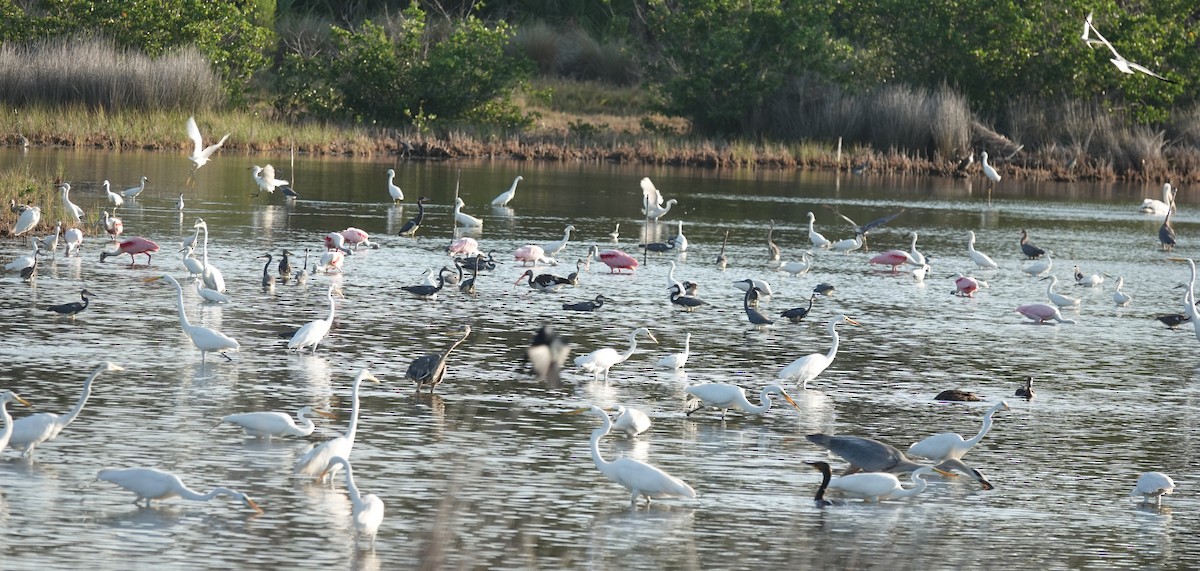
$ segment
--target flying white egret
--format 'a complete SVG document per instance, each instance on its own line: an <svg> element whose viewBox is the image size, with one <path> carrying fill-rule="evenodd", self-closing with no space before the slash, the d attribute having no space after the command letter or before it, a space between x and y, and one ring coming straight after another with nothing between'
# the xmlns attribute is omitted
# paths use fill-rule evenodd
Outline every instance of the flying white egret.
<svg viewBox="0 0 1200 571"><path fill-rule="evenodd" d="M148 181L148 177L142 175L139 186L131 187L124 190L122 194L127 199L136 199L145 190L145 186Z"/></svg>
<svg viewBox="0 0 1200 571"><path fill-rule="evenodd" d="M300 424L296 423L291 416L280 412L252 412L227 415L222 418L222 423L234 424L242 428L245 434L256 438L265 439L282 436L295 436L302 437L311 435L315 429L315 425L308 415L314 414L333 419L336 415L306 406L299 409L295 415ZM220 422L215 428L220 426Z"/></svg>
<svg viewBox="0 0 1200 571"><path fill-rule="evenodd" d="M203 363L207 352L216 352L228 360L233 360L224 353L228 351L240 351L240 345L236 340L216 330L205 327L192 325L188 320L184 309L182 288L176 279L169 274L145 279L147 283L159 280L165 280L172 284L177 291L177 307L180 324L184 332L201 352Z"/></svg>
<svg viewBox="0 0 1200 571"><path fill-rule="evenodd" d="M465 204L461 197L455 198L455 205L453 213L455 219L459 225L465 228L481 228L484 222L480 219L461 212L462 208Z"/></svg>
<svg viewBox="0 0 1200 571"><path fill-rule="evenodd" d="M630 437L636 436L648 430L651 425L651 421L647 415L639 409L618 405L613 408L616 415L615 420L613 420L613 430L623 432Z"/></svg>
<svg viewBox="0 0 1200 571"><path fill-rule="evenodd" d="M607 381L611 367L628 359L637 348L637 336L642 333L655 343L659 342L646 327L639 327L629 334L630 348L623 354L611 348L603 348L578 357L574 361L575 365L584 371L593 375L594 379L598 381L602 377Z"/></svg>
<svg viewBox="0 0 1200 571"><path fill-rule="evenodd" d="M642 208L642 213L649 219L656 221L669 212L672 206L678 202L676 199L667 200L665 203L661 194L648 177L644 177L640 182L643 193Z"/></svg>
<svg viewBox="0 0 1200 571"><path fill-rule="evenodd" d="M236 499L261 514L263 510L248 496L235 490L223 487L216 487L206 493L201 493L188 488L176 475L153 468L135 468L115 469L108 468L98 471L97 480L108 481L136 494L135 504L144 500L146 507L150 507L151 500L161 500L176 497L193 501L208 501L221 496L226 496Z"/></svg>
<svg viewBox="0 0 1200 571"><path fill-rule="evenodd" d="M30 457L38 445L54 439L70 424L77 418L91 395L92 382L102 373L112 371L123 371L122 367L110 362L105 362L98 366L85 380L82 392L75 405L71 410L62 415L51 413L39 413L24 417L12 424L12 432L8 445L15 450L22 451L22 457Z"/></svg>
<svg viewBox="0 0 1200 571"><path fill-rule="evenodd" d="M12 434L14 421L7 409L7 404L13 400L28 407L31 404L12 391L4 391L0 396L0 421L3 421L3 428L0 428L0 456L7 445Z"/></svg>
<svg viewBox="0 0 1200 571"><path fill-rule="evenodd" d="M327 294L329 302L329 314L327 318L314 320L301 327L291 338L287 346L288 350L295 349L301 352L306 348L311 346L314 355L318 345L329 332L335 316L335 303L332 295L338 290L337 285L330 285Z"/></svg>
<svg viewBox="0 0 1200 571"><path fill-rule="evenodd" d="M991 269L998 268L998 264L991 258L985 254L976 250L975 247L976 238L974 232L969 230L968 233L968 240L967 245L968 255L972 261L981 269Z"/></svg>
<svg viewBox="0 0 1200 571"><path fill-rule="evenodd" d="M355 482L352 466L346 458L337 455L329 460L329 466L344 467L346 480L347 491L352 504L352 516L356 532L359 537L365 537L369 539L372 546L384 516L384 504L380 498L374 494L361 494Z"/></svg>
<svg viewBox="0 0 1200 571"><path fill-rule="evenodd" d="M1156 504L1160 504L1163 495L1172 493L1176 486L1172 479L1166 474L1159 472L1145 472L1140 475L1135 486L1129 496L1142 496L1142 502L1148 502L1152 497Z"/></svg>
<svg viewBox="0 0 1200 571"><path fill-rule="evenodd" d="M311 449L298 460L294 469L295 474L311 477L318 481L323 480L326 474L334 474L342 466L331 463L331 459L335 457L349 458L356 434L359 417L360 404L359 397L360 384L365 380L380 383L365 367L357 373L352 385L352 407L350 423L347 430L343 435L327 441Z"/></svg>
<svg viewBox="0 0 1200 571"><path fill-rule="evenodd" d="M973 438L965 439L957 433L947 432L935 434L911 445L908 451L908 455L923 457L935 462L939 462L949 459L960 459L983 439L992 426L993 416L996 412L1003 410L1010 410L1009 405L1003 401L993 406L985 413L980 431Z"/></svg>
<svg viewBox="0 0 1200 571"><path fill-rule="evenodd" d="M276 178L275 169L272 165L268 164L264 167L260 167L256 165L252 167L252 175L259 189L259 192L252 196L257 196L265 191L272 195L276 189L290 185L289 181Z"/></svg>
<svg viewBox="0 0 1200 571"><path fill-rule="evenodd" d="M840 337L837 331L837 326L844 322L857 326L861 324L846 316L842 315L831 319L828 323L827 328L832 340L831 347L826 354L813 353L796 359L778 373L777 378L781 380L792 380L798 383L801 389L806 389L807 382L813 380L829 367L836 356L839 347Z"/></svg>
<svg viewBox="0 0 1200 571"><path fill-rule="evenodd" d="M230 135L228 132L216 143L207 147L203 147L203 138L193 116L187 120L186 128L187 134L194 144L194 149L192 153L188 158L194 163L194 170L206 165L213 153L220 148Z"/></svg>
<svg viewBox="0 0 1200 571"><path fill-rule="evenodd" d="M686 412L688 416L706 407L717 408L721 410L721 419L724 420L727 410L731 408L737 408L749 413L761 415L765 413L770 409L772 404L771 395L778 395L798 410L798 406L792 398L778 385L770 385L761 390L759 397L760 405L754 405L749 402L742 387L726 383L709 383L686 388L685 393L691 395Z"/></svg>
<svg viewBox="0 0 1200 571"><path fill-rule="evenodd" d="M1085 22L1085 31L1083 39L1091 48L1098 43L1107 46L1113 56L1110 60L1121 72L1132 75L1136 72L1140 72L1163 81L1170 83L1178 83L1156 73L1141 65L1130 61L1120 54L1110 42L1100 34L1099 30L1091 22L1091 12ZM1096 40L1090 39L1088 29L1097 36Z"/></svg>
<svg viewBox="0 0 1200 571"><path fill-rule="evenodd" d="M515 196L516 189L519 182L523 180L523 176L516 176L508 190L503 192L491 201L492 206L501 207L505 207Z"/></svg>
<svg viewBox="0 0 1200 571"><path fill-rule="evenodd" d="M389 195L394 203L404 200L404 195L402 189L398 186L394 184L395 173L395 169L387 169L387 187Z"/></svg>
<svg viewBox="0 0 1200 571"><path fill-rule="evenodd" d="M574 411L570 414L587 414L601 418L604 424L592 432L590 442L591 454L596 467L607 477L630 491L630 504L636 506L638 497L645 497L648 505L652 498L671 497L696 498L696 494L692 487L681 480L653 466L632 458L620 458L607 462L601 455L599 449L599 440L611 430L612 422L607 413L595 405Z"/></svg>
<svg viewBox="0 0 1200 571"><path fill-rule="evenodd" d="M84 213L83 209L71 202L69 196L70 188L70 184L63 182L58 187L62 192L61 196L64 208L68 215L74 218L76 224L80 224L85 213Z"/></svg>
<svg viewBox="0 0 1200 571"><path fill-rule="evenodd" d="M656 365L659 368L678 370L683 368L686 364L690 353L690 345L691 333L687 333L685 337L685 345L684 350L680 353L676 353L668 355L660 359Z"/></svg>

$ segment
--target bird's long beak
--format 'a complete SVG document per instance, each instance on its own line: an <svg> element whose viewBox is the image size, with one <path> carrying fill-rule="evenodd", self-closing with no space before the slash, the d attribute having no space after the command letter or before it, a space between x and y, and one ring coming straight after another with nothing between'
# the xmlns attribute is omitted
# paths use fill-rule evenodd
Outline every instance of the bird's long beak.
<svg viewBox="0 0 1200 571"><path fill-rule="evenodd" d="M313 409L313 412L321 416L331 419L335 419L338 417L334 413L326 411Z"/></svg>
<svg viewBox="0 0 1200 571"><path fill-rule="evenodd" d="M574 415L581 414L586 412L590 410L590 407L581 407L566 413L564 414Z"/></svg>
<svg viewBox="0 0 1200 571"><path fill-rule="evenodd" d="M786 392L782 392L781 395L785 400L795 408L799 411L799 408L796 402Z"/></svg>
<svg viewBox="0 0 1200 571"><path fill-rule="evenodd" d="M32 407L32 405L26 400L21 397L14 394L14 397L16 401L28 407Z"/></svg>
<svg viewBox="0 0 1200 571"><path fill-rule="evenodd" d="M654 337L652 333L648 332L647 334L650 340L657 344L659 343L657 339Z"/></svg>
<svg viewBox="0 0 1200 571"><path fill-rule="evenodd" d="M858 322L848 317L845 317L845 321L850 324L856 326L860 326L862 325Z"/></svg>
<svg viewBox="0 0 1200 571"><path fill-rule="evenodd" d="M158 280L161 279L161 275L156 277L144 278L142 283L150 283Z"/></svg>
<svg viewBox="0 0 1200 571"><path fill-rule="evenodd" d="M256 511L256 513L260 515L264 513L264 512L260 506L250 498L248 496L244 496L244 500L246 505L250 507Z"/></svg>
<svg viewBox="0 0 1200 571"><path fill-rule="evenodd" d="M933 467L933 470L939 474L945 477L953 478L957 478L959 475L950 471L943 470L939 468Z"/></svg>

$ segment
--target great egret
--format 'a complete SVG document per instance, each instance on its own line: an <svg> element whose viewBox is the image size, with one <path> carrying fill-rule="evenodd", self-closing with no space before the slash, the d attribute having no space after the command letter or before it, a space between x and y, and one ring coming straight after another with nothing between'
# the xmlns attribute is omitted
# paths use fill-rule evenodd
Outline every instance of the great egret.
<svg viewBox="0 0 1200 571"><path fill-rule="evenodd" d="M1042 280L1050 280L1050 283L1047 285L1046 294L1048 298L1052 303L1060 308L1067 307L1078 307L1082 303L1080 299L1073 298L1056 293L1053 288L1057 285L1058 281L1056 276L1051 275L1047 277L1042 278Z"/></svg>
<svg viewBox="0 0 1200 571"><path fill-rule="evenodd" d="M546 273L535 275L533 269L528 269L514 282L514 285L518 284L523 280L527 279L531 289L542 292L551 292L556 291L562 287L571 284L571 280L557 275Z"/></svg>
<svg viewBox="0 0 1200 571"><path fill-rule="evenodd" d="M831 244L831 242L814 229L815 216L812 212L808 212L808 234L813 247L814 248L828 248Z"/></svg>
<svg viewBox="0 0 1200 571"><path fill-rule="evenodd" d="M401 236L406 236L413 237L423 222L424 214L424 204L430 200L427 196L420 196L417 201L418 212L416 216L406 222L400 229L398 233Z"/></svg>
<svg viewBox="0 0 1200 571"><path fill-rule="evenodd" d="M230 351L240 351L240 345L236 340L216 330L200 326L192 325L188 320L184 309L182 288L174 277L167 275L145 279L147 283L159 280L165 280L174 286L177 292L177 307L180 324L184 332L201 352L203 363L207 352L216 352L228 360L233 361L225 352Z"/></svg>
<svg viewBox="0 0 1200 571"><path fill-rule="evenodd" d="M997 171L988 162L989 154L985 151L981 152L982 168L983 172L988 179L993 182L1000 182L1001 177Z"/></svg>
<svg viewBox="0 0 1200 571"><path fill-rule="evenodd" d="M909 459L901 451L894 447L874 439L860 437L817 433L805 436L807 440L830 451L848 461L850 465L842 474L849 475L861 471L872 472L903 473L915 471L925 466ZM995 488L981 472L956 459L947 459L933 468L943 471L958 470L976 480L985 491Z"/></svg>
<svg viewBox="0 0 1200 571"><path fill-rule="evenodd" d="M505 207L515 196L516 189L519 182L523 180L523 177L518 175L513 181L509 189L501 193L491 201L492 206L501 207Z"/></svg>
<svg viewBox="0 0 1200 571"><path fill-rule="evenodd" d="M455 206L453 212L453 214L457 224L465 228L481 228L484 222L479 218L471 216L462 212L461 209L465 204L461 197L455 198Z"/></svg>
<svg viewBox="0 0 1200 571"><path fill-rule="evenodd" d="M841 492L863 498L871 502L877 502L883 499L896 499L914 496L924 491L927 485L926 477L935 473L935 467L924 466L913 471L910 476L915 485L911 488L904 488L899 480L895 475L887 473L860 473L834 478L828 483L828 488L843 491Z"/></svg>
<svg viewBox="0 0 1200 571"><path fill-rule="evenodd" d="M227 496L240 501L261 515L262 509L248 496L235 490L223 487L217 487L206 493L201 493L188 488L176 475L153 468L135 468L115 469L108 468L98 471L97 480L108 481L136 494L135 504L144 500L146 507L150 507L151 500L161 500L175 497L195 501L208 501L221 496Z"/></svg>
<svg viewBox="0 0 1200 571"><path fill-rule="evenodd" d="M1029 259L1034 259L1046 254L1046 251L1036 246L1029 242L1028 230L1022 228L1020 234L1020 240L1019 244L1023 254Z"/></svg>
<svg viewBox="0 0 1200 571"><path fill-rule="evenodd" d="M329 314L327 318L314 320L304 325L292 336L287 346L289 350L295 349L301 352L306 348L311 346L314 355L318 345L329 332L335 316L335 304L333 295L338 289L336 285L331 285L328 290L327 295L329 303Z"/></svg>
<svg viewBox="0 0 1200 571"><path fill-rule="evenodd" d="M968 255L972 261L981 269L993 269L998 267L998 264L985 254L976 250L975 246L976 239L974 231L968 231L967 235L968 239L967 245Z"/></svg>
<svg viewBox="0 0 1200 571"><path fill-rule="evenodd" d="M565 248L569 242L570 234L576 228L572 225L567 225L564 229L563 239L541 245L545 255L551 256L555 256Z"/></svg>
<svg viewBox="0 0 1200 571"><path fill-rule="evenodd" d="M1008 403L1002 401L993 406L985 413L980 431L973 438L965 439L957 433L947 432L935 434L911 445L908 451L908 455L923 457L935 462L939 462L948 459L960 459L983 439L992 426L993 416L996 412L1003 410L1010 410Z"/></svg>
<svg viewBox="0 0 1200 571"><path fill-rule="evenodd" d="M762 415L770 409L772 404L771 395L778 395L798 410L798 406L782 387L775 385L769 385L759 393L760 405L754 405L749 402L742 387L726 383L709 383L686 388L684 392L694 397L689 400L686 414L689 416L697 411L706 407L717 408L721 410L721 419L725 420L726 411L731 408L737 408L752 414Z"/></svg>
<svg viewBox="0 0 1200 571"><path fill-rule="evenodd" d="M1091 13L1085 21L1085 28L1084 41L1091 47L1098 43L1100 43L1108 47L1113 56L1110 60L1118 70L1126 74L1132 75L1136 72L1140 72L1163 81L1170 83L1178 83L1154 72L1144 66L1130 61L1117 52L1112 44L1100 34L1099 30L1091 22ZM1093 40L1088 37L1087 29L1096 34L1097 40Z"/></svg>
<svg viewBox="0 0 1200 571"><path fill-rule="evenodd" d="M125 370L112 362L105 362L96 367L85 380L82 392L75 405L71 410L62 415L51 413L38 413L18 419L13 425L9 446L14 449L22 452L22 457L30 457L38 445L54 439L70 424L77 418L91 395L92 383L101 373Z"/></svg>
<svg viewBox="0 0 1200 571"><path fill-rule="evenodd" d="M1046 324L1051 320L1061 323L1068 324L1076 324L1074 320L1063 318L1058 308L1051 305L1038 303L1024 305L1017 307L1015 311L1030 319L1034 320L1036 324Z"/></svg>
<svg viewBox="0 0 1200 571"><path fill-rule="evenodd" d="M203 138L193 116L187 120L186 129L188 137L192 140L194 147L192 154L187 158L194 163L194 170L200 168L209 161L211 156L220 148L230 135L228 132L216 143L207 147L203 147Z"/></svg>
<svg viewBox="0 0 1200 571"><path fill-rule="evenodd" d="M1162 200L1146 198L1138 208L1139 213L1157 215L1165 215L1171 209L1174 204L1175 190L1170 183L1164 183L1162 190Z"/></svg>
<svg viewBox="0 0 1200 571"><path fill-rule="evenodd" d="M306 406L299 409L295 415L299 425L287 414L279 412L254 412L233 414L222 417L222 423L234 424L242 428L247 435L268 440L273 437L288 436L302 437L311 435L315 429L315 424L307 415L316 414L330 419L337 418L334 414Z"/></svg>
<svg viewBox="0 0 1200 571"><path fill-rule="evenodd" d="M1025 398L1026 400L1030 400L1034 398L1035 394L1033 387L1033 376L1025 376L1024 385L1016 390L1014 396Z"/></svg>
<svg viewBox="0 0 1200 571"><path fill-rule="evenodd" d="M289 186L290 182L286 180L277 179L275 175L275 169L272 165L268 164L264 167L260 167L256 165L252 167L252 176L259 188L259 192L251 196L258 196L261 192L265 191L272 195L277 188L284 188Z"/></svg>
<svg viewBox="0 0 1200 571"><path fill-rule="evenodd" d="M630 348L624 353L619 353L613 348L602 348L576 358L573 363L583 371L591 374L597 382L602 377L608 381L610 368L628 359L637 348L637 336L644 334L655 343L659 343L646 327L639 327L631 332L629 336Z"/></svg>
<svg viewBox="0 0 1200 571"><path fill-rule="evenodd" d="M1152 497L1156 504L1160 504L1163 495L1172 493L1176 486L1172 479L1166 474L1159 472L1145 472L1140 475L1135 486L1129 496L1142 496L1142 502L1148 502Z"/></svg>
<svg viewBox="0 0 1200 571"><path fill-rule="evenodd" d="M808 251L801 254L801 261L791 261L782 263L779 267L780 271L787 273L795 277L809 272L812 268L812 263Z"/></svg>
<svg viewBox="0 0 1200 571"><path fill-rule="evenodd" d="M1195 289L1195 284L1197 276L1197 269L1194 260L1190 258L1169 258L1173 261L1181 261L1189 264L1191 276L1187 285L1183 301L1184 311L1182 321L1190 321L1193 325L1195 334L1198 340L1200 340L1200 315L1197 310L1196 306Z"/></svg>
<svg viewBox="0 0 1200 571"><path fill-rule="evenodd" d="M602 295L603 294L598 294L594 300L590 300L574 303L563 303L561 307L565 310L587 312L595 311L603 306L605 302L611 302L613 300Z"/></svg>
<svg viewBox="0 0 1200 571"><path fill-rule="evenodd" d="M388 169L386 173L387 175L387 189L390 196L394 203L401 202L404 198L403 190L398 186L394 184L395 173L395 169Z"/></svg>
<svg viewBox="0 0 1200 571"><path fill-rule="evenodd" d="M629 437L633 437L644 432L649 429L652 423L648 416L639 409L618 405L613 408L616 415L615 420L613 420L613 430L623 432Z"/></svg>
<svg viewBox="0 0 1200 571"><path fill-rule="evenodd" d="M139 186L131 187L124 190L122 194L127 199L134 200L145 190L145 186L148 181L148 177L142 175Z"/></svg>
<svg viewBox="0 0 1200 571"><path fill-rule="evenodd" d="M1128 306L1133 298L1128 294L1121 291L1124 284L1123 276L1118 276L1115 286L1115 290L1112 296L1114 303L1118 306Z"/></svg>
<svg viewBox="0 0 1200 571"><path fill-rule="evenodd" d="M677 223L677 233L673 240L676 249L680 252L686 252L688 248L688 240L684 235L682 229L682 222L680 219Z"/></svg>
<svg viewBox="0 0 1200 571"><path fill-rule="evenodd" d="M656 365L659 368L678 370L684 368L690 354L690 345L691 333L687 333L685 337L685 345L684 350L680 353L671 354L660 359Z"/></svg>
<svg viewBox="0 0 1200 571"><path fill-rule="evenodd" d="M13 227L12 236L17 237L35 228L40 220L41 216L41 211L40 207L32 206L21 211L16 222Z"/></svg>
<svg viewBox="0 0 1200 571"><path fill-rule="evenodd" d="M204 265L204 270L202 278L206 287L220 293L225 293L226 289L222 274L219 269L209 263L208 252L208 243L209 239L207 223L201 219L197 219L194 226L202 230L204 236L202 246L202 261Z"/></svg>
<svg viewBox="0 0 1200 571"><path fill-rule="evenodd" d="M423 387L428 387L431 393L437 385L441 383L446 371L449 354L469 337L472 330L470 325L464 325L461 332L461 337L451 344L447 349L440 353L429 354L416 359L411 362L406 372L406 378L415 381L418 393Z"/></svg>
<svg viewBox="0 0 1200 571"><path fill-rule="evenodd" d="M636 506L638 497L645 497L648 505L652 498L671 497L695 498L696 494L691 486L659 469L646 463L630 458L620 458L607 462L601 455L599 449L599 440L611 430L612 422L607 413L595 405L575 410L570 414L587 414L601 418L604 424L592 432L590 442L591 454L596 467L607 477L630 491L630 504Z"/></svg>
<svg viewBox="0 0 1200 571"><path fill-rule="evenodd" d="M85 213L84 213L83 209L71 202L69 198L70 184L63 182L58 187L62 192L62 196L61 196L65 211L72 217L73 217L76 224L80 224Z"/></svg>
<svg viewBox="0 0 1200 571"><path fill-rule="evenodd" d="M125 199L119 194L111 191L111 186L109 180L103 180L102 186L108 200L113 206L115 212L115 209L123 205Z"/></svg>
<svg viewBox="0 0 1200 571"><path fill-rule="evenodd" d="M7 446L12 434L14 421L7 409L7 403L15 401L28 407L31 404L12 391L4 391L0 396L0 418L3 422L3 427L0 431L0 456Z"/></svg>
<svg viewBox="0 0 1200 571"><path fill-rule="evenodd" d="M813 353L796 359L778 373L777 378L781 380L791 380L797 382L801 389L806 389L807 382L813 380L829 367L836 356L839 347L840 337L836 328L842 323L848 323L859 327L860 324L845 315L841 315L830 320L827 325L827 329L832 339L831 347L826 354Z"/></svg>
<svg viewBox="0 0 1200 571"><path fill-rule="evenodd" d="M368 537L372 546L384 516L384 504L380 498L374 494L361 495L354 479L352 466L346 458L339 456L329 459L329 466L335 466L344 467L346 480L347 491L352 504L352 516L356 532L359 537Z"/></svg>
<svg viewBox="0 0 1200 571"><path fill-rule="evenodd" d="M642 213L649 219L656 221L669 212L672 206L678 202L676 199L667 200L665 203L661 194L648 177L645 177L639 182L643 193L642 208Z"/></svg>
<svg viewBox="0 0 1200 571"><path fill-rule="evenodd" d="M311 449L298 460L294 469L294 474L307 476L319 481L323 480L326 474L335 473L342 466L331 463L331 459L335 457L349 458L354 443L359 417L360 404L359 399L360 384L365 380L380 382L365 368L359 370L352 384L352 405L351 418L347 431L343 435L324 442Z"/></svg>
<svg viewBox="0 0 1200 571"><path fill-rule="evenodd" d="M837 499L830 500L825 498L824 496L832 478L832 471L830 466L827 462L821 461L804 461L804 463L812 466L822 473L822 481L814 497L814 504L816 507L841 506L846 505L845 501Z"/></svg>
<svg viewBox="0 0 1200 571"><path fill-rule="evenodd" d="M1051 270L1053 265L1052 255L1053 251L1044 253L1044 259L1035 261L1028 266L1022 269L1023 272L1028 274L1033 277L1040 277L1045 273Z"/></svg>
<svg viewBox="0 0 1200 571"><path fill-rule="evenodd" d="M47 311L52 311L61 315L69 315L73 321L75 315L85 310L89 306L90 300L89 296L95 295L83 288L80 293L81 301L49 306L45 307Z"/></svg>

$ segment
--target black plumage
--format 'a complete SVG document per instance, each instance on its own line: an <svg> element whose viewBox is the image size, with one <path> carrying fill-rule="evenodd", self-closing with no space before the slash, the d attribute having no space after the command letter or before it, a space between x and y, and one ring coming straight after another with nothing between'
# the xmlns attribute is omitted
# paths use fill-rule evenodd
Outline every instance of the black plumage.
<svg viewBox="0 0 1200 571"><path fill-rule="evenodd" d="M562 304L562 308L565 310L588 312L594 311L603 306L606 301L609 302L614 301L602 295L597 295L595 299L576 303L566 303Z"/></svg>
<svg viewBox="0 0 1200 571"><path fill-rule="evenodd" d="M807 307L799 307L790 309L783 312L780 315L794 323L800 323L810 312L817 295L815 292L810 298Z"/></svg>
<svg viewBox="0 0 1200 571"><path fill-rule="evenodd" d="M1028 259L1035 259L1045 254L1045 251L1029 242L1028 232L1025 228L1021 230L1020 246L1023 253Z"/></svg>
<svg viewBox="0 0 1200 571"><path fill-rule="evenodd" d="M424 203L429 201L429 198L425 196L420 196L417 201L418 212L416 216L405 223L401 228L399 232L399 236L415 236L415 234L423 222L424 214Z"/></svg>
<svg viewBox="0 0 1200 571"><path fill-rule="evenodd" d="M1176 236L1174 231L1170 224L1170 218L1174 208L1169 208L1163 223L1159 230L1159 237L1162 250L1167 251L1171 251L1176 244Z"/></svg>
<svg viewBox="0 0 1200 571"><path fill-rule="evenodd" d="M52 311L62 315L69 315L73 320L75 315L85 310L89 306L90 298L93 294L84 288L80 293L81 301L49 306L45 308L48 311Z"/></svg>

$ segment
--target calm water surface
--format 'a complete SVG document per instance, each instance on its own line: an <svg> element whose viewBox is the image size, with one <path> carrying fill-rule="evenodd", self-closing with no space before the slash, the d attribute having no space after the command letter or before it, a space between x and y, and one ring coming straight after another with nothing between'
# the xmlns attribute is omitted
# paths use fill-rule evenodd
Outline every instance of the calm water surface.
<svg viewBox="0 0 1200 571"><path fill-rule="evenodd" d="M84 413L30 462L7 450L0 464L0 568L73 567L85 559L109 566L316 567L672 568L853 567L1180 568L1200 565L1197 483L1197 342L1191 331L1169 332L1152 316L1179 311L1187 268L1156 251L1159 219L1135 212L1143 196L1159 196L1158 187L1001 181L989 198L983 181L759 171L697 171L665 168L501 162L437 163L300 159L291 173L285 157L219 156L188 183L189 162L172 154L3 151L0 167L66 172L74 199L94 221L104 205L101 179L120 190L149 175L146 193L121 209L127 235L143 235L164 246L150 266L124 258L98 262L104 238L89 236L79 257L46 259L34 284L3 275L0 388L16 390L43 412L69 411L89 370L108 359L128 368L99 378ZM819 475L800 460L828 458L803 437L817 431L876 437L902 448L937 431L975 435L985 407L1004 398L1012 407L966 458L998 486L987 493L971 482L938 480L915 499L823 509L811 506ZM381 496L388 511L374 551L355 549L344 481L317 486L291 477L292 465L310 446L346 430L351 378L368 366L384 383L364 388L354 463L359 488ZM606 437L601 452L647 460L692 484L700 499L655 501L649 509L630 510L626 491L597 472L587 450L596 419L562 413L590 404L638 406L652 416L654 428L636 439ZM642 239L669 240L683 219L689 251L651 257L634 275L611 275L597 262L578 287L547 295L511 283L523 270L509 260L515 247L559 239L566 223L578 230L553 272L566 275L591 244L613 247L608 234L620 222L620 247L632 253ZM684 414L686 386L731 381L756 393L794 358L830 348L824 322L843 312L863 323L844 328L838 360L805 391L788 386L800 409L773 409L764 416ZM818 230L835 241L851 234L823 204L862 223L904 207L906 213L868 238L871 251L907 247L914 229L934 268L926 282L868 267L869 253L817 254L813 272L796 278L778 272L767 259L766 228L772 218L785 260L798 259L808 244L805 213L815 212ZM176 245L199 216L210 224L209 258L224 272L233 305L202 305L190 288L184 295L190 320L234 336L243 346L231 363L210 355L206 364L179 328L171 286L142 280L164 273L186 278ZM533 330L547 321L573 337L575 355L608 346L624 349L631 329L647 325L661 344L645 343L603 383L570 371L558 387L526 375L520 358ZM424 269L446 266L456 180L468 212L486 221L473 235L503 263L480 279L476 298L447 290L435 301L419 301L398 288L418 282ZM365 229L380 247L347 257L344 274L261 291L262 254L320 249L323 233L352 226ZM171 499L150 509L134 507L130 493L93 479L98 469L150 465L173 471L196 489L233 486L261 502L263 516L224 499L202 504ZM1019 229L1054 253L1060 292L1084 298L1073 325L1031 326L1012 310L1019 304L1045 301L1045 285L1020 272ZM306 404L338 411L310 439L248 440L232 425L209 431L225 414L262 410L293 411ZM767 314L802 304L819 281L838 287L803 323L751 329L731 282L748 276L769 280L776 294L762 303ZM475 332L452 356L449 373L435 395L416 395L403 375L411 359L443 349L466 322ZM325 292L331 281L343 284L335 327L316 355L288 353L277 333L327 315ZM1159 508L1140 506L1127 497L1139 471L1167 471L1181 488ZM669 259L678 263L677 278L698 281L709 305L691 315L673 309L664 293ZM302 195L294 204L254 192L249 166L274 162ZM681 203L658 224L643 225L639 212L642 175ZM1176 222L1181 255L1196 256L1197 193L1184 189ZM76 321L54 319L42 306L71 301L85 285L97 297ZM687 332L694 336L686 373L655 371L658 358L681 349ZM433 199L418 239L397 237L421 194ZM949 295L957 272L973 274L991 285L969 300ZM975 271L964 252L967 229L1001 268ZM617 300L594 314L566 313L559 305L601 294ZM972 390L989 402L947 405L931 398L947 387ZM1112 276L1097 290L1071 286L1074 266ZM383 172L391 166L406 196L403 206L388 203ZM523 174L512 209L493 209L488 202ZM1037 397L1029 403L1011 396L1025 375L1035 376ZM722 273L712 263L728 229L730 267ZM1120 274L1133 305L1116 308L1110 297ZM29 250L16 239L0 243L5 262ZM188 204L182 216L173 207L180 191Z"/></svg>

